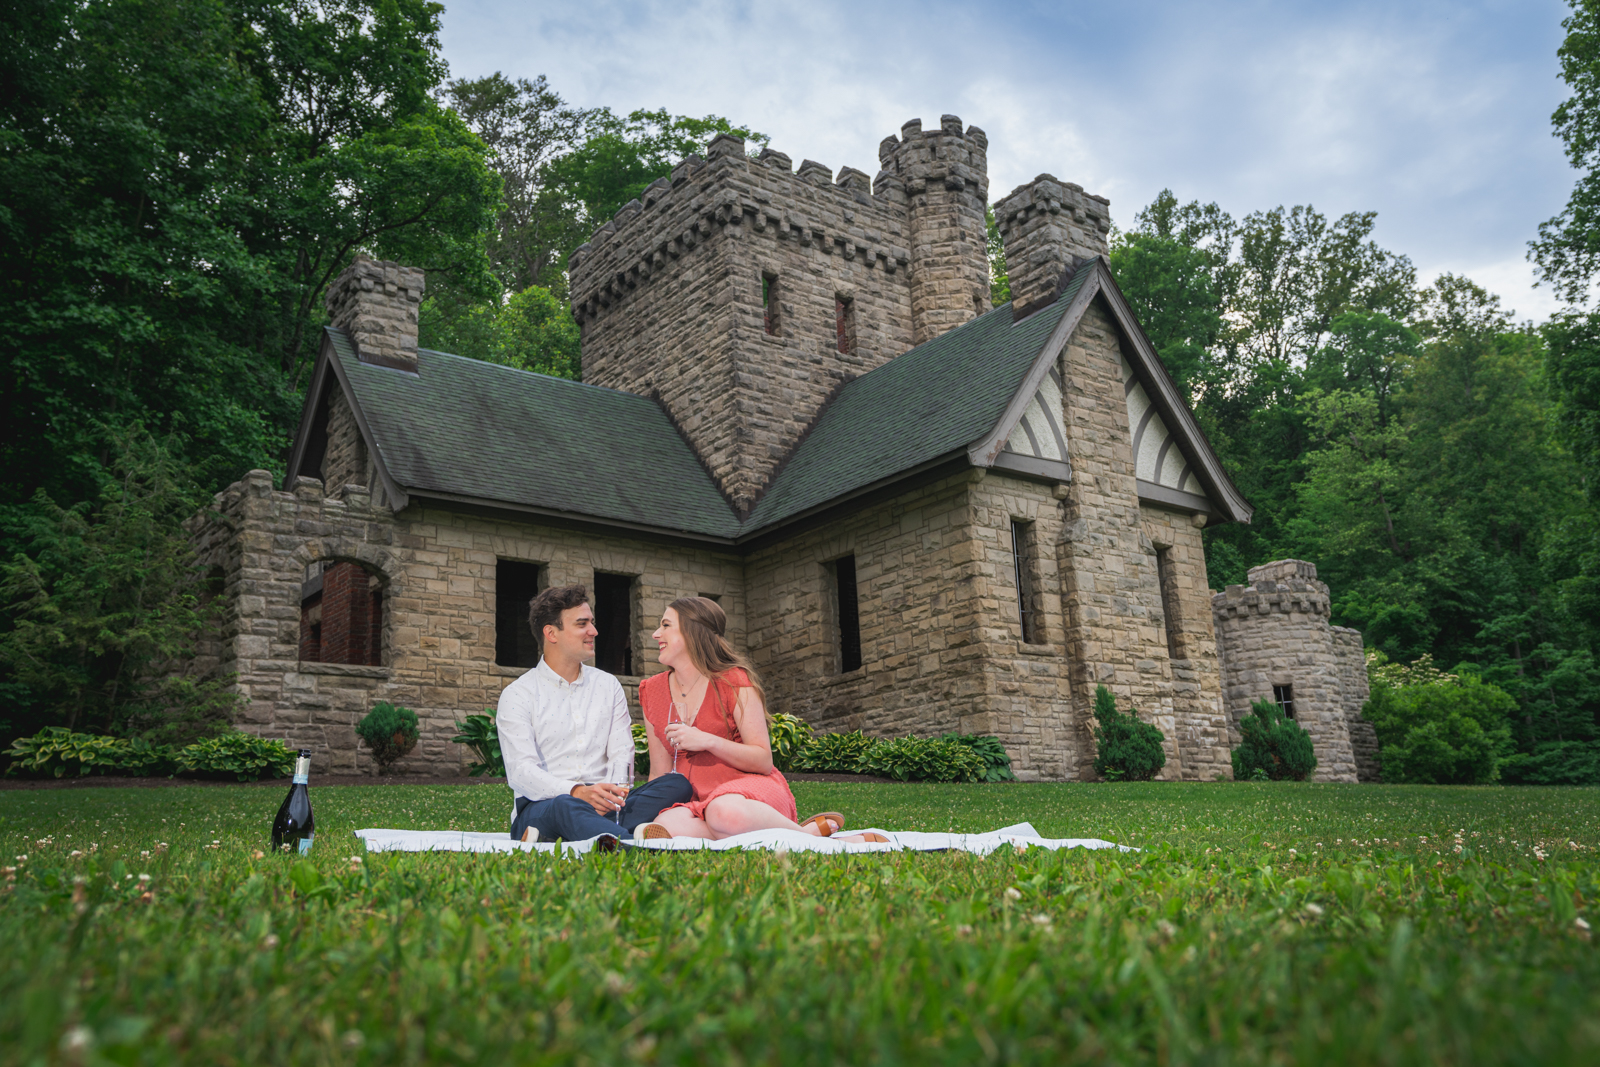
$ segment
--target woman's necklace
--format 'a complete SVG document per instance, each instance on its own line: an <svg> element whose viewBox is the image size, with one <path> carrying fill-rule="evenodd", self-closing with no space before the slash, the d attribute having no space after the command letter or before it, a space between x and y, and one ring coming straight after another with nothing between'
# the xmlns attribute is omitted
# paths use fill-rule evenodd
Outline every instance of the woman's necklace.
<svg viewBox="0 0 1600 1067"><path fill-rule="evenodd" d="M671 675L673 687L677 692L679 702L684 706L686 723L692 724L693 719L697 717L698 707L690 704L689 695L698 689L705 680L704 676L697 677L695 681L686 686L682 684L682 679L678 670L672 670Z"/></svg>

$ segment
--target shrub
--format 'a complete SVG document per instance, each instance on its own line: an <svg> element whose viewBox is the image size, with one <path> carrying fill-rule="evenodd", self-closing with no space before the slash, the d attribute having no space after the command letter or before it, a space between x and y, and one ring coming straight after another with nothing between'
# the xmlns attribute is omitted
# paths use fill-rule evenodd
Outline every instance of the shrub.
<svg viewBox="0 0 1600 1067"><path fill-rule="evenodd" d="M860 758L874 742L858 730L845 733L829 733L813 737L792 759L792 770L815 773L861 773Z"/></svg>
<svg viewBox="0 0 1600 1067"><path fill-rule="evenodd" d="M962 744L968 747L984 761L984 773L979 780L985 782L1002 782L1017 781L1012 769L1010 759L999 739L989 735L969 735L957 733L946 733L938 739Z"/></svg>
<svg viewBox="0 0 1600 1067"><path fill-rule="evenodd" d="M1499 780L1501 766L1507 762L1514 747L1508 718L1517 710L1513 697L1470 673L1453 674L1437 671L1424 661L1407 669L1381 668L1373 673L1371 696L1361 713L1372 724L1381 745L1382 774L1385 782L1433 784L1483 784Z"/></svg>
<svg viewBox="0 0 1600 1067"><path fill-rule="evenodd" d="M871 744L859 759L858 768L861 772L875 774L901 781L953 782L982 782L986 768L983 758L965 744L938 738L928 739L904 737L895 739L881 739Z"/></svg>
<svg viewBox="0 0 1600 1067"><path fill-rule="evenodd" d="M770 715L769 734L774 765L779 771L786 772L794 769L793 762L796 755L813 737L813 731L808 722L794 715L783 712Z"/></svg>
<svg viewBox="0 0 1600 1067"><path fill-rule="evenodd" d="M648 775L650 766L649 757L649 749L647 727L641 723L635 723L631 725L634 753L634 767L635 775L643 774Z"/></svg>
<svg viewBox="0 0 1600 1067"><path fill-rule="evenodd" d="M419 738L418 720L413 710L386 702L378 702L356 727L356 732L368 746L381 774L386 774L391 766L414 748Z"/></svg>
<svg viewBox="0 0 1600 1067"><path fill-rule="evenodd" d="M505 768L493 711L486 708L483 713L468 715L465 721L456 723L458 734L450 740L455 743L468 745L478 759L469 766L469 775L474 776L490 775L505 777Z"/></svg>
<svg viewBox="0 0 1600 1067"><path fill-rule="evenodd" d="M195 742L178 751L175 758L179 773L208 778L225 778L231 776L239 781L248 781L271 777L286 777L292 773L296 752L280 741L263 739L240 731Z"/></svg>
<svg viewBox="0 0 1600 1067"><path fill-rule="evenodd" d="M100 735L76 733L65 727L47 727L31 737L16 739L5 754L11 760L6 774L47 775L55 777L119 773L133 775L171 774L173 755L171 748L150 745L146 742Z"/></svg>
<svg viewBox="0 0 1600 1067"><path fill-rule="evenodd" d="M1096 754L1093 765L1096 772L1107 780L1149 781L1164 766L1165 756L1162 744L1164 736L1156 726L1139 720L1132 710L1127 713L1117 711L1114 697L1104 685L1096 687L1094 712L1098 724L1094 731Z"/></svg>
<svg viewBox="0 0 1600 1067"><path fill-rule="evenodd" d="M1243 742L1231 753L1235 780L1287 780L1304 781L1316 767L1317 761L1309 734L1295 722L1284 715L1282 708L1272 701L1262 699L1252 703L1252 713L1239 723Z"/></svg>

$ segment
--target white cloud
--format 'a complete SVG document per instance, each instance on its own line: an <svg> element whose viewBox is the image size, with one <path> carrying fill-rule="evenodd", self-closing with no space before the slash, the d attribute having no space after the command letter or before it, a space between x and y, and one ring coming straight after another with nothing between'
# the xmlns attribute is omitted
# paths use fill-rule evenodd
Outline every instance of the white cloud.
<svg viewBox="0 0 1600 1067"><path fill-rule="evenodd" d="M805 4L694 0L669 6L614 0L517 5L501 0L459 0L444 14L445 51L457 75L544 73L572 103L721 114L763 130L790 156L876 172L878 142L915 116L932 125L946 111L988 132L992 199L1045 170L1111 199L1114 219L1124 225L1165 186L1184 199L1215 200L1234 213L1307 202L1330 215L1376 209L1379 242L1435 270L1453 270L1495 287L1520 314L1544 317L1549 293L1531 289L1523 252L1539 221L1558 212L1571 179L1549 131L1548 115L1562 95L1554 56L1565 6L1557 0L1392 4L1360 0L1315 5L1131 3L1116 6L1004 3L981 7L943 2L814 0Z"/></svg>

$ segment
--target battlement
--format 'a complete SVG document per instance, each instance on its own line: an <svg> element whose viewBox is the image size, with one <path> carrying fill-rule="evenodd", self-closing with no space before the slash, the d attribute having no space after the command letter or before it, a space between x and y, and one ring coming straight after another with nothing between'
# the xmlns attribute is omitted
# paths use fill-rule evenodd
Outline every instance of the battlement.
<svg viewBox="0 0 1600 1067"><path fill-rule="evenodd" d="M604 315L631 292L661 276L666 268L733 228L735 240L746 234L761 235L893 273L907 268L910 258L904 189L900 180L882 175L876 184L862 171L846 166L835 177L826 165L807 159L794 171L791 156L769 148L750 158L741 138L722 133L709 145L706 159L692 155L622 208L569 257L573 313L581 326Z"/></svg>
<svg viewBox="0 0 1600 1067"><path fill-rule="evenodd" d="M1213 614L1218 621L1243 615L1300 614L1328 617L1331 613L1329 586L1317 579L1316 565L1302 560L1280 560L1248 570L1249 585L1230 585L1223 592L1212 595Z"/></svg>

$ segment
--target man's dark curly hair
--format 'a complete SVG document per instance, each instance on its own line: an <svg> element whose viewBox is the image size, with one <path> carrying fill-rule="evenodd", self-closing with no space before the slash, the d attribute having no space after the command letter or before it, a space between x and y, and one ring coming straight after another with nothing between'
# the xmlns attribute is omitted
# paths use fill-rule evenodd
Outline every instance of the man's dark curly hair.
<svg viewBox="0 0 1600 1067"><path fill-rule="evenodd" d="M544 627L550 624L561 630L561 617L564 610L588 605L587 587L583 583L564 586L547 588L536 595L530 603L529 621L534 635L542 644Z"/></svg>

